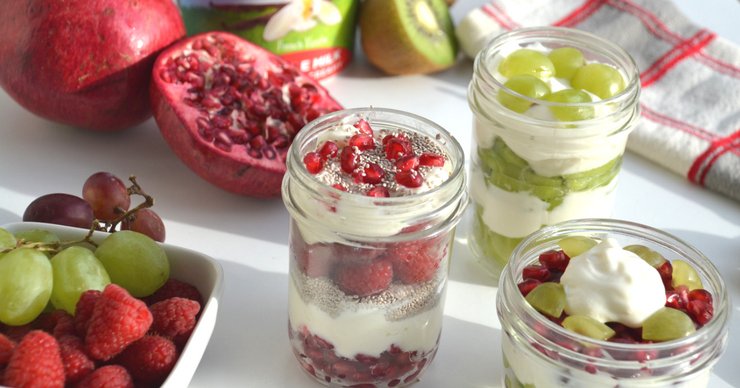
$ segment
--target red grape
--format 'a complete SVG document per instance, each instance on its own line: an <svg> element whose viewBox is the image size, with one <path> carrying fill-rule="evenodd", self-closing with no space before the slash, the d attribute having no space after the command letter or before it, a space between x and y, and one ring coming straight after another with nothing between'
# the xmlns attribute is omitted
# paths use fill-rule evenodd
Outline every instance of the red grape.
<svg viewBox="0 0 740 388"><path fill-rule="evenodd" d="M144 208L137 211L129 217L123 220L121 227L122 230L132 230L146 235L155 240L155 241L164 242L165 238L165 227L163 222L156 212L148 208Z"/></svg>
<svg viewBox="0 0 740 388"><path fill-rule="evenodd" d="M89 177L83 184L82 196L90 205L96 218L100 220L110 222L128 210L131 202L130 196L124 183L121 179L110 173L106 172L97 172Z"/></svg>
<svg viewBox="0 0 740 388"><path fill-rule="evenodd" d="M38 222L57 224L89 229L92 225L94 217L92 208L88 202L81 198L70 194L60 193L54 193L41 196L30 203L23 214L23 221Z"/></svg>

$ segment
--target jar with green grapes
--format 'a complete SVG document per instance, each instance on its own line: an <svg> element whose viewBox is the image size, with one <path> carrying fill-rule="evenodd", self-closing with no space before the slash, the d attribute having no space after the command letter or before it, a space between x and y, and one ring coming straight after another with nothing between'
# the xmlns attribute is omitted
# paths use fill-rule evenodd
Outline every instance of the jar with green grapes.
<svg viewBox="0 0 740 388"><path fill-rule="evenodd" d="M628 136L639 116L638 99L640 87L638 68L628 53L613 43L584 31L555 27L536 27L515 30L493 38L476 57L473 76L469 85L468 99L474 118L469 182L474 214L469 244L477 260L497 278L515 246L526 236L544 226L571 219L611 216L617 179Z"/></svg>

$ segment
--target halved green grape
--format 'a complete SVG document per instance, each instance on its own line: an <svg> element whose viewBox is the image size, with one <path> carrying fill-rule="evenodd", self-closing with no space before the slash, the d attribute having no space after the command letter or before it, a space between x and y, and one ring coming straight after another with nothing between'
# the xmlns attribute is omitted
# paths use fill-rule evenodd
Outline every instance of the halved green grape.
<svg viewBox="0 0 740 388"><path fill-rule="evenodd" d="M692 265L682 260L678 259L671 262L673 270L672 275L672 285L674 288L680 285L684 285L688 287L689 290L699 289L703 288L701 278Z"/></svg>
<svg viewBox="0 0 740 388"><path fill-rule="evenodd" d="M643 322L642 331L642 335L643 339L653 341L668 341L686 337L695 331L694 321L685 313L679 310L667 307L663 307L651 315Z"/></svg>
<svg viewBox="0 0 740 388"><path fill-rule="evenodd" d="M653 267L657 268L667 261L661 254L643 245L635 244L626 246L622 249L635 253L637 255Z"/></svg>
<svg viewBox="0 0 740 388"><path fill-rule="evenodd" d="M524 238L510 238L494 232L485 224L482 218L483 208L478 204L475 211L475 224L473 228L478 245L482 252L482 256L495 263L495 265L502 269L506 264L512 251Z"/></svg>
<svg viewBox="0 0 740 388"><path fill-rule="evenodd" d="M602 63L592 63L581 67L577 70L572 80L571 85L576 88L588 91L596 95L602 99L606 99L614 96L625 89L625 80L616 68Z"/></svg>
<svg viewBox="0 0 740 388"><path fill-rule="evenodd" d="M565 318L562 323L562 326L567 329L576 333L598 340L606 340L615 335L615 331L605 324L589 316L583 315L572 315Z"/></svg>
<svg viewBox="0 0 740 388"><path fill-rule="evenodd" d="M594 108L590 106L582 106L574 105L572 106L549 106L550 110L557 119L561 121L577 121L590 119L594 117ZM567 104L575 104L592 102L592 97L583 91L574 89L564 89L557 92L549 94L544 98L548 101Z"/></svg>
<svg viewBox="0 0 740 388"><path fill-rule="evenodd" d="M534 76L525 74L523 75L515 75L508 79L504 84L505 88L498 91L498 101L505 107L511 110L519 113L523 113L531 107L532 102L517 96L506 89L508 89L531 98L540 99L545 96L550 92L549 86L540 79Z"/></svg>
<svg viewBox="0 0 740 388"><path fill-rule="evenodd" d="M587 251L595 246L598 242L591 238L584 236L571 236L561 239L557 243L567 256L572 258L581 254Z"/></svg>
<svg viewBox="0 0 740 388"><path fill-rule="evenodd" d="M530 292L525 298L529 304L541 313L557 318L562 314L566 302L564 288L560 283L546 282L539 285Z"/></svg>
<svg viewBox="0 0 740 388"><path fill-rule="evenodd" d="M603 165L590 170L571 174L567 174L563 176L565 183L569 190L574 191L582 191L589 190L609 184L618 174L621 166L622 156L620 155Z"/></svg>
<svg viewBox="0 0 740 388"><path fill-rule="evenodd" d="M17 248L7 253L0 258L0 322L14 326L23 325L32 321L42 312L48 303L52 289L52 268L48 258L40 251L29 248Z"/></svg>
<svg viewBox="0 0 740 388"><path fill-rule="evenodd" d="M563 78L568 80L572 79L577 70L585 64L583 53L578 49L571 47L563 47L552 50L548 55L555 68L555 76L559 78Z"/></svg>
<svg viewBox="0 0 740 388"><path fill-rule="evenodd" d="M150 295L165 283L169 276L170 268L166 254L162 247L149 237L137 232L124 230L111 234L104 239L95 251L95 255L102 262L110 277L111 281L125 288L132 295L136 297L142 297Z"/></svg>
<svg viewBox="0 0 740 388"><path fill-rule="evenodd" d="M502 75L508 78L518 75L530 75L545 80L551 77L555 74L555 68L551 60L544 53L529 49L520 49L513 52L503 59L499 65L498 70Z"/></svg>
<svg viewBox="0 0 740 388"><path fill-rule="evenodd" d="M76 306L80 296L84 292L92 289L102 291L110 282L109 276L103 265L90 249L73 245L63 250L51 258L53 274L53 285L51 297L52 304L59 309L63 309L74 316Z"/></svg>
<svg viewBox="0 0 740 388"><path fill-rule="evenodd" d="M22 239L31 242L38 242L47 244L60 243L60 238L55 234L47 230L39 229L28 229L30 230L19 231L15 233L16 239L20 240Z"/></svg>

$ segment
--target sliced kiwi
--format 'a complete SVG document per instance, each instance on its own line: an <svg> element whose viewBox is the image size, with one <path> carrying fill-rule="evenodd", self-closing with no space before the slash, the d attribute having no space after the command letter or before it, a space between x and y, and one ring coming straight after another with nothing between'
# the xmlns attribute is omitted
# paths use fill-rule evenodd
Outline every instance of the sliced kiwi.
<svg viewBox="0 0 740 388"><path fill-rule="evenodd" d="M371 63L388 74L419 74L435 72L448 68L455 63L458 48L454 33L454 26L445 0L367 0L362 2L359 18L361 42L365 54Z"/></svg>

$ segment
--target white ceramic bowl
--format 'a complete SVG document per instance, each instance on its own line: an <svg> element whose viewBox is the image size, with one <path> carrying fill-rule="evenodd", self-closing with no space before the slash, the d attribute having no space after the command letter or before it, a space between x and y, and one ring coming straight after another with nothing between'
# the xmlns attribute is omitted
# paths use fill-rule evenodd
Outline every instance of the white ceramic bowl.
<svg viewBox="0 0 740 388"><path fill-rule="evenodd" d="M188 385L191 380L200 361L213 331L217 317L218 301L222 293L223 271L221 265L210 257L191 250L163 243L164 248L170 263L170 277L179 280L192 284L199 290L203 297L204 304L197 324L172 371L163 384L162 388L180 388ZM43 229L55 233L62 240L78 240L84 237L88 231L83 229L44 223L20 222L0 226L12 233L32 229ZM98 242L109 233L96 232L92 238Z"/></svg>

